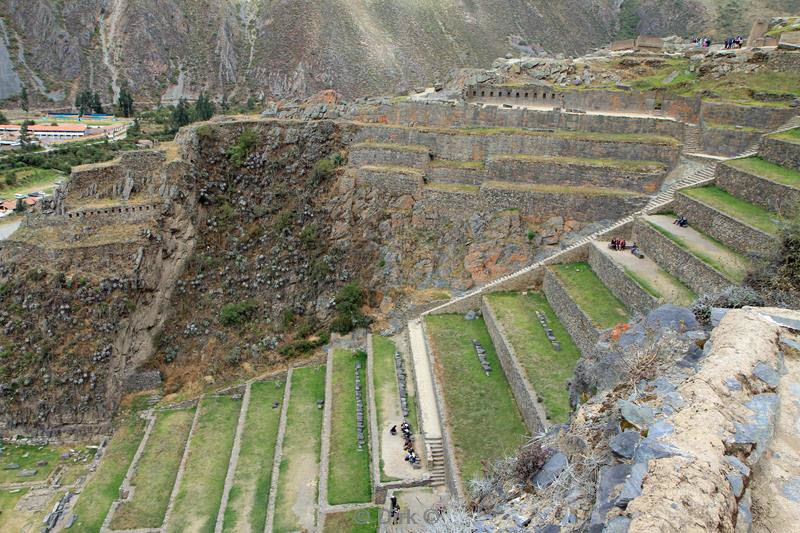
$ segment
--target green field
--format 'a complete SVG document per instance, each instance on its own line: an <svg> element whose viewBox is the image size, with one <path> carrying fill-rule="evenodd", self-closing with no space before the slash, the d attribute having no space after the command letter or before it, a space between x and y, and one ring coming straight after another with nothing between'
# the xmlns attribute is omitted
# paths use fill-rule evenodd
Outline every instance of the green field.
<svg viewBox="0 0 800 533"><path fill-rule="evenodd" d="M686 189L681 192L726 214L771 235L778 235L780 227L778 220L778 215L734 196L714 185L702 187Z"/></svg>
<svg viewBox="0 0 800 533"><path fill-rule="evenodd" d="M265 526L267 506L272 476L273 461L280 418L281 407L273 408L273 401L282 404L284 389L284 382L258 382L252 384L249 407L246 417L236 469L224 517L223 532L263 532Z"/></svg>
<svg viewBox="0 0 800 533"><path fill-rule="evenodd" d="M735 168L788 186L797 188L800 187L800 173L796 170L788 168L775 164L756 156L728 161L725 164Z"/></svg>
<svg viewBox="0 0 800 533"><path fill-rule="evenodd" d="M496 161L516 161L545 164L572 165L588 167L609 168L615 168L624 170L645 172L650 171L666 171L666 165L662 163L654 161L627 160L615 159L596 159L575 157L557 156L540 156L528 154L501 154L490 158Z"/></svg>
<svg viewBox="0 0 800 533"><path fill-rule="evenodd" d="M790 130L776 134L770 136L772 137L788 141L795 143L800 143L800 128L795 128Z"/></svg>
<svg viewBox="0 0 800 533"><path fill-rule="evenodd" d="M47 192L54 187L55 182L61 180L65 179L65 175L57 170L36 168L32 167L23 167L21 168L4 170L0 171L0 198L5 199L9 199L13 198L15 194L22 194L41 191Z"/></svg>
<svg viewBox="0 0 800 533"><path fill-rule="evenodd" d="M60 455L69 450L70 446L38 446L4 443L0 442L3 452L0 458L0 483L9 483L45 480L61 462ZM37 474L27 477L19 477L18 474L24 470L36 470ZM8 469L2 468L11 463L19 465L19 469ZM47 464L41 466L36 463L46 460Z"/></svg>
<svg viewBox="0 0 800 533"><path fill-rule="evenodd" d="M155 415L156 421L136 470L131 480L131 484L135 489L132 500L121 504L117 509L111 523L111 529L157 528L162 525L184 450L185 444L191 427L195 412L195 408L159 412Z"/></svg>
<svg viewBox="0 0 800 533"><path fill-rule="evenodd" d="M366 375L366 353L355 353L347 350L335 349L333 357L333 388L328 485L328 501L330 505L350 503L363 503L371 501L371 487L367 406L368 399ZM358 360L361 364L360 377L361 382L365 436L366 440L362 449L358 451L355 391L355 365Z"/></svg>
<svg viewBox="0 0 800 533"><path fill-rule="evenodd" d="M427 327L431 338L431 346L442 385L448 418L457 460L464 481L477 477L481 474L483 461L490 461L510 455L525 441L527 431L496 353L483 319L468 321L461 315L445 315L426 316ZM472 343L473 338L478 340L487 352L486 357L493 371L487 376L483 371Z"/></svg>
<svg viewBox="0 0 800 533"><path fill-rule="evenodd" d="M393 341L380 335L373 335L373 365L374 381L376 392L376 407L378 422L378 428L382 430L388 428L388 420L382 420L383 403L392 400L378 391L392 391L386 392L396 398L398 394L395 362L394 357L396 347ZM419 430L418 424L416 398L412 391L408 389L408 400L409 412L408 421L413 431ZM412 380L409 365L405 364L407 380Z"/></svg>
<svg viewBox="0 0 800 533"><path fill-rule="evenodd" d="M168 531L177 533L182 532L213 533L218 515L240 410L242 402L228 397L206 397L199 402L200 413L197 424L192 436L184 473L176 498L174 509L168 525Z"/></svg>
<svg viewBox="0 0 800 533"><path fill-rule="evenodd" d="M562 423L567 421L570 410L566 384L572 376L576 362L580 357L580 352L541 292L528 292L527 294L517 293L493 293L486 296L498 321L502 323L503 327L520 363L523 367L531 384L542 400L546 413L552 423ZM538 320L536 311L543 312L550 327L561 346L561 351L556 351Z"/></svg>
<svg viewBox="0 0 800 533"><path fill-rule="evenodd" d="M378 508L369 508L346 512L326 514L325 520L324 533L375 533L378 528Z"/></svg>
<svg viewBox="0 0 800 533"><path fill-rule="evenodd" d="M133 415L117 429L104 455L96 472L89 480L81 492L74 510L77 519L70 530L85 533L95 533L99 531L113 501L119 498L119 491L120 487L143 436L145 423L140 417Z"/></svg>
<svg viewBox="0 0 800 533"><path fill-rule="evenodd" d="M570 298L586 313L593 323L601 329L611 328L622 322L628 322L629 316L624 306L602 282L585 262L577 262L568 264L552 265L551 269L562 282Z"/></svg>
<svg viewBox="0 0 800 533"><path fill-rule="evenodd" d="M317 504L319 464L323 410L318 408L316 401L325 399L325 366L294 369L292 380L291 393L287 414L286 430L281 461L273 530L277 532L294 531L304 529L312 529L314 525L314 509Z"/></svg>

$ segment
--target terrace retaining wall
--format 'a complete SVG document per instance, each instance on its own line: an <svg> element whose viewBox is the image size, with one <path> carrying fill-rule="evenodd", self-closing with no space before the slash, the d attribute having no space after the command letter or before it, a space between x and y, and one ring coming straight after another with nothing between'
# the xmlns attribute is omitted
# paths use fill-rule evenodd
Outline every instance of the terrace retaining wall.
<svg viewBox="0 0 800 533"><path fill-rule="evenodd" d="M651 226L649 222L640 219L635 222L633 240L638 244L645 254L651 257L657 257L660 265L687 285L698 294L717 292L735 283L713 268L682 248Z"/></svg>
<svg viewBox="0 0 800 533"><path fill-rule="evenodd" d="M771 130L776 129L797 114L797 110L789 107L761 106L744 106L740 105L707 101L703 101L701 108L701 121L719 124L757 126L765 130Z"/></svg>
<svg viewBox="0 0 800 533"><path fill-rule="evenodd" d="M789 168L800 171L800 143L796 143L767 136L761 138L759 149L759 156L773 163Z"/></svg>
<svg viewBox="0 0 800 533"><path fill-rule="evenodd" d="M770 211L783 214L795 210L800 204L800 189L779 183L738 169L731 165L723 163L717 166L715 181L718 186L733 195Z"/></svg>
<svg viewBox="0 0 800 533"><path fill-rule="evenodd" d="M724 243L740 253L746 254L769 255L775 243L775 237L737 220L722 212L712 207L697 201L680 191L675 196L675 210L677 214L686 217L690 223L704 233Z"/></svg>
<svg viewBox="0 0 800 533"><path fill-rule="evenodd" d="M482 314L503 370L511 388L513 395L530 434L535 435L547 429L548 425L544 410L537 400L537 394L528 380L526 373L519 362L512 344L508 339L504 329L485 297L481 299Z"/></svg>
<svg viewBox="0 0 800 533"><path fill-rule="evenodd" d="M430 161L430 157L428 153L424 152L405 150L396 150L389 148L382 148L372 147L366 148L360 147L350 148L348 159L351 166L374 165L397 166L405 167L422 168L427 166Z"/></svg>
<svg viewBox="0 0 800 533"><path fill-rule="evenodd" d="M700 130L700 142L704 153L721 156L732 157L747 152L750 147L757 143L764 132L760 131L755 132L728 128L724 127L714 127L706 125Z"/></svg>
<svg viewBox="0 0 800 533"><path fill-rule="evenodd" d="M570 297L562 283L554 272L546 268L544 272L543 291L550 305L559 319L565 327L570 336L583 354L589 354L600 337L600 332L591 320Z"/></svg>
<svg viewBox="0 0 800 533"><path fill-rule="evenodd" d="M594 242L589 249L589 264L591 268L598 277L615 296L621 300L629 312L644 315L658 306L658 299L651 295L624 271L620 266L598 249ZM624 250L617 253L629 253Z"/></svg>

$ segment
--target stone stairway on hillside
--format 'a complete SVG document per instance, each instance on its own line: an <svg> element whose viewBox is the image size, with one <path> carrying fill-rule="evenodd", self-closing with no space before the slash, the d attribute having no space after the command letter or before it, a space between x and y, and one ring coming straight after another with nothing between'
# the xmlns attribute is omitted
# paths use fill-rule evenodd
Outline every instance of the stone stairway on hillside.
<svg viewBox="0 0 800 533"><path fill-rule="evenodd" d="M446 482L445 458L444 455L443 441L441 437L435 438L427 438L426 436L425 441L426 446L430 453L430 457L432 458L432 464L428 465L431 473L432 486L443 486Z"/></svg>
<svg viewBox="0 0 800 533"><path fill-rule="evenodd" d="M685 129L684 148L684 153L693 154L701 153L702 151L700 140L700 135L699 126L690 124L687 124Z"/></svg>

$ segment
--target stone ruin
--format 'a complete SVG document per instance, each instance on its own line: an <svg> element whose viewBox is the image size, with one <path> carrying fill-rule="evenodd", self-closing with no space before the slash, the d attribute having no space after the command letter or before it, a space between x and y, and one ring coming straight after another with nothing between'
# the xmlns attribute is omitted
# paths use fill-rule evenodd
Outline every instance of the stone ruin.
<svg viewBox="0 0 800 533"><path fill-rule="evenodd" d="M546 316L542 312L537 310L536 315L540 323L543 328L548 339L551 343L553 347L556 351L560 351L561 347L547 321Z"/></svg>
<svg viewBox="0 0 800 533"><path fill-rule="evenodd" d="M362 387L360 374L361 370L361 362L357 361L355 365L355 396L356 404L357 426L357 442L358 450L363 450L363 447L366 442L364 427L364 415L363 406Z"/></svg>
<svg viewBox="0 0 800 533"><path fill-rule="evenodd" d="M486 357L486 351L478 340L473 339L473 344L476 351L477 356L479 360L480 364L487 376L489 375L492 369Z"/></svg>
<svg viewBox="0 0 800 533"><path fill-rule="evenodd" d="M405 371L403 358L399 351L394 355L400 402L404 419L407 419L409 415L409 411L407 395L407 375Z"/></svg>

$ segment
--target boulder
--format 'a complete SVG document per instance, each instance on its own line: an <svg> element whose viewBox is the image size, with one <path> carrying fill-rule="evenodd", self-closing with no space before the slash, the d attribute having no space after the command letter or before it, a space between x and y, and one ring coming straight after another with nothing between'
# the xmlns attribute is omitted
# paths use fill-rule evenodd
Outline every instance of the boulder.
<svg viewBox="0 0 800 533"><path fill-rule="evenodd" d="M562 452L558 452L551 457L547 461L533 478L533 483L537 488L542 489L550 485L566 467L568 463L567 457Z"/></svg>

